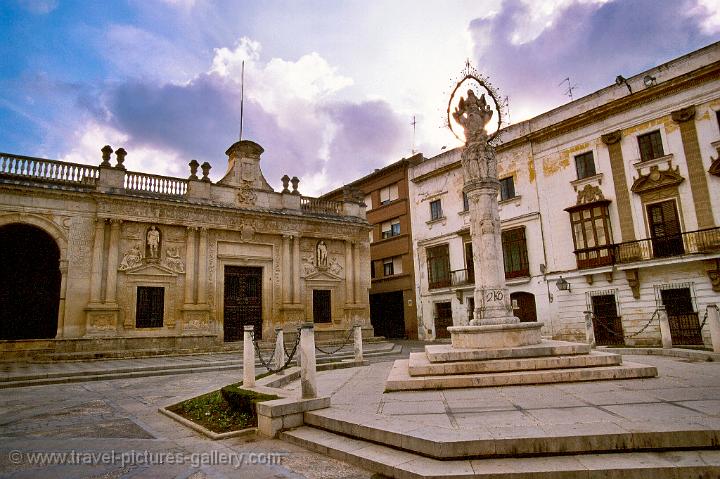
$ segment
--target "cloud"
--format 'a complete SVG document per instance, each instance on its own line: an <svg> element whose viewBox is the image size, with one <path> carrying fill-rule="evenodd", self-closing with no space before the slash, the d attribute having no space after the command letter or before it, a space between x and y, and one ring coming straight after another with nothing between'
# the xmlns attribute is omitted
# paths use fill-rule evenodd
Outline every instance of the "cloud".
<svg viewBox="0 0 720 479"><path fill-rule="evenodd" d="M666 61L694 50L697 46L711 43L717 39L707 33L702 25L707 11L694 0L628 0L603 3L571 3L555 14L548 26L530 40L523 42L517 39L525 37L525 19L529 14L529 7L518 0L507 0L496 16L474 20L469 27L476 46L475 53L480 70L488 75L510 98L511 119L516 122L570 101L563 93L566 86L558 86L566 76L577 86L574 97L578 98L610 84L618 74L629 76L656 65L658 60Z"/></svg>
<svg viewBox="0 0 720 479"><path fill-rule="evenodd" d="M44 15L49 13L56 9L58 5L58 0L18 0L19 5L31 13L36 14Z"/></svg>

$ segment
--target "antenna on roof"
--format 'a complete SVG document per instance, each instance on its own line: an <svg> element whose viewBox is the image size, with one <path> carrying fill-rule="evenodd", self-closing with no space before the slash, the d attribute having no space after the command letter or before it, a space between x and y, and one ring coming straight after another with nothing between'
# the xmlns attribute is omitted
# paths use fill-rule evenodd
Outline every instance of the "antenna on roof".
<svg viewBox="0 0 720 479"><path fill-rule="evenodd" d="M240 123L239 140L242 141L243 127L244 105L244 66L245 62L243 59L242 63L241 74L241 104L240 119Z"/></svg>
<svg viewBox="0 0 720 479"><path fill-rule="evenodd" d="M416 152L415 147L416 124L417 124L415 115L413 115L411 124L413 128L412 151L411 149L413 156Z"/></svg>
<svg viewBox="0 0 720 479"><path fill-rule="evenodd" d="M573 92L576 88L578 84L572 84L569 77L566 77L565 79L558 84L558 86L562 85L562 84L567 82L567 88L564 93L566 95L570 98L570 101L573 101Z"/></svg>

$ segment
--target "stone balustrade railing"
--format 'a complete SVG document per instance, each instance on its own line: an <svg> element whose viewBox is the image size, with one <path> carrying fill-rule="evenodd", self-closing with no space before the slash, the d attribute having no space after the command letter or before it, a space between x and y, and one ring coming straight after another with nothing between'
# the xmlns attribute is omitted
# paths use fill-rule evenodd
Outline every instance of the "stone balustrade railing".
<svg viewBox="0 0 720 479"><path fill-rule="evenodd" d="M127 191L154 193L160 195L182 197L186 195L188 188L188 180L178 178L128 171L125 175L124 186Z"/></svg>
<svg viewBox="0 0 720 479"><path fill-rule="evenodd" d="M326 213L335 215L339 215L343 214L343 202L326 200L302 196L300 201L301 209L307 211L319 213Z"/></svg>
<svg viewBox="0 0 720 479"><path fill-rule="evenodd" d="M0 153L0 175L38 180L94 186L99 178L99 168L94 166L25 156Z"/></svg>

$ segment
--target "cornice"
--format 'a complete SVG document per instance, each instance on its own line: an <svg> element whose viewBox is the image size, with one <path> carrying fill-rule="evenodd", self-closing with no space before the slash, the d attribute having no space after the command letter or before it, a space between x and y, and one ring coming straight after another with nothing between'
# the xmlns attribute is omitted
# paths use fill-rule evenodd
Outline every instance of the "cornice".
<svg viewBox="0 0 720 479"><path fill-rule="evenodd" d="M425 181L433 177L439 176L456 169L461 168L461 161L460 160L453 162L436 169L432 170L417 177L411 179L412 182L417 184Z"/></svg>

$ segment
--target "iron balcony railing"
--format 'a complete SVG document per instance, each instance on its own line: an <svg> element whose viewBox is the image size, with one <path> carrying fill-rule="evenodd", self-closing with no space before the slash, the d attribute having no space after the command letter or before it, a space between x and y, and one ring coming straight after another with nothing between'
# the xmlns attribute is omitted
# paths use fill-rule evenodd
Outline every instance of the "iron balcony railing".
<svg viewBox="0 0 720 479"><path fill-rule="evenodd" d="M474 270L461 269L457 270L451 271L450 276L450 280L451 286L459 286L471 284L474 284Z"/></svg>
<svg viewBox="0 0 720 479"><path fill-rule="evenodd" d="M694 254L720 253L720 227L705 229L687 232L675 235L667 235L592 248L588 248L575 251L578 269L585 269L603 266L644 261L660 258L673 257Z"/></svg>

